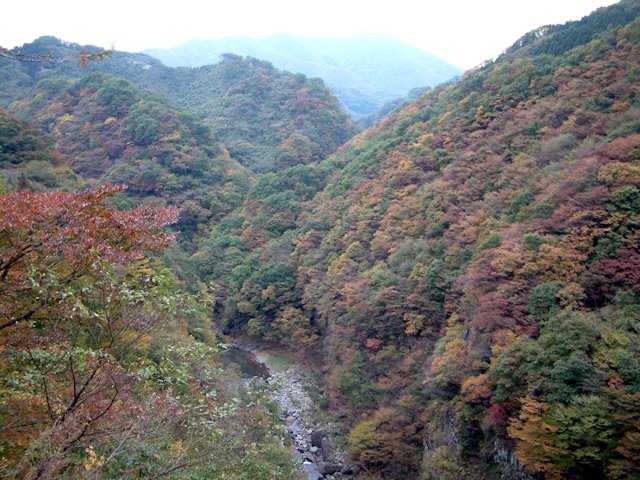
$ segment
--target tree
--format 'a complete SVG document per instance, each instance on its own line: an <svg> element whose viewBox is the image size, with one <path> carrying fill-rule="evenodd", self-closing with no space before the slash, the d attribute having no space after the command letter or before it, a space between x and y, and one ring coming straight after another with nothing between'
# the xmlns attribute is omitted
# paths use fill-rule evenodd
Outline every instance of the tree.
<svg viewBox="0 0 640 480"><path fill-rule="evenodd" d="M177 220L176 209L142 207L128 211L117 211L106 203L124 187L106 186L80 193L20 191L0 196L0 225L0 355L3 362L1 395L4 401L0 413L3 427L0 438L3 448L14 455L23 454L15 468L16 474L24 478L49 478L69 465L72 456L86 448L93 437L103 435L117 437L133 432L128 423L141 404L131 392L137 381L126 369L127 360L142 338L161 320L166 304L165 280L150 268L147 254L165 248L174 237L163 228Z"/></svg>
<svg viewBox="0 0 640 480"><path fill-rule="evenodd" d="M63 316L68 309L73 309L75 300L64 290L78 285L89 277L97 278L102 274L103 262L112 262L123 265L143 259L146 251L158 251L167 246L174 236L162 229L177 220L177 210L170 208L158 209L143 207L128 211L118 211L107 207L106 200L125 188L108 185L82 193L51 192L41 193L22 191L3 195L0 213L0 293L3 300L0 309L0 331L26 321L51 321L51 308Z"/></svg>
<svg viewBox="0 0 640 480"><path fill-rule="evenodd" d="M516 453L520 461L536 473L545 473L545 478L555 479L570 478L604 478L607 464L610 460L611 450L616 446L616 425L611 411L604 399L593 396L578 396L568 405L557 404L550 406L528 398L523 400L523 406L518 419L512 421L509 428L510 435L518 440Z"/></svg>

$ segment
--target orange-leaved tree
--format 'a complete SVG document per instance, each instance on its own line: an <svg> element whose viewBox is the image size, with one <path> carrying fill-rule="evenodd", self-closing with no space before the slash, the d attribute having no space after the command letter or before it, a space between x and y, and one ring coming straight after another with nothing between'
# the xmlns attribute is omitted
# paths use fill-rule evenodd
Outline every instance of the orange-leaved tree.
<svg viewBox="0 0 640 480"><path fill-rule="evenodd" d="M1 475L25 478L53 478L69 471L73 463L92 462L92 443L98 437L121 441L137 430L131 420L136 418L142 423L145 399L133 392L138 379L127 370L133 352L143 337L162 317L169 306L163 300L161 282L149 266L149 252L158 252L170 243L174 236L163 228L177 221L176 209L144 207L123 211L110 207L107 201L125 187L107 185L81 193L20 191L0 196L0 393L0 431ZM160 395L154 401L159 408L165 400Z"/></svg>

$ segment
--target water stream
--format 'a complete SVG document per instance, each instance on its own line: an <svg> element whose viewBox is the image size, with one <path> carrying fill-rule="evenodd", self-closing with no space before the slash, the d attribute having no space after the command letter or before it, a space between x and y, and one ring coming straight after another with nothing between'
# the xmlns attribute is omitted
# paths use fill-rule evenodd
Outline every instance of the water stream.
<svg viewBox="0 0 640 480"><path fill-rule="evenodd" d="M282 417L282 421L286 424L299 459L302 471L308 480L354 478L349 474L343 474L343 455L335 446L335 438L324 433L330 425L313 418L320 409L314 402L308 392L310 378L292 359L283 354L275 354L234 346L230 346L220 354L223 365L234 367L245 381L261 379L275 386L273 396L274 401L278 404Z"/></svg>
<svg viewBox="0 0 640 480"><path fill-rule="evenodd" d="M232 345L222 351L220 357L223 365L227 366L232 365L237 366L243 379L248 380L255 378L260 378L267 379L270 375L270 371L266 364L258 360L253 352Z"/></svg>

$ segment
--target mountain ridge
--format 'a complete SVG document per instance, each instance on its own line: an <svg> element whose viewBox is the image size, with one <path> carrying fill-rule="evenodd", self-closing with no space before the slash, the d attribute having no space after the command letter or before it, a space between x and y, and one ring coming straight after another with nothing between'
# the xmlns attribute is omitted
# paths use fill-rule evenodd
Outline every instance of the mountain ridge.
<svg viewBox="0 0 640 480"><path fill-rule="evenodd" d="M37 91L38 81L57 76L80 78L98 72L119 76L140 88L166 96L179 107L189 109L200 116L212 130L217 141L225 143L233 156L246 166L255 170L266 170L278 168L277 163L291 162L291 151L298 152L298 146L308 151L306 161L318 159L334 150L356 132L356 127L342 110L337 100L319 79L308 79L302 75L279 71L267 62L228 54L218 65L195 68L171 68L146 55L115 51L99 62L91 62L83 67L77 61L82 52L90 53L105 52L100 48L64 42L53 37L42 37L38 40L11 51L21 55L36 55L53 58L52 62L34 62L26 64L0 57L0 83L3 87L0 103L4 108L17 99L33 95Z"/></svg>
<svg viewBox="0 0 640 480"><path fill-rule="evenodd" d="M200 66L219 62L220 55L227 53L247 55L269 61L279 68L321 78L329 85L355 118L375 112L385 103L406 95L411 89L421 87L432 87L440 83L450 80L460 74L461 70L422 50L392 38L378 35L363 35L329 38L299 37L288 35L275 35L261 38L241 37L228 37L210 40L195 40L171 49L150 49L143 51L171 66Z"/></svg>

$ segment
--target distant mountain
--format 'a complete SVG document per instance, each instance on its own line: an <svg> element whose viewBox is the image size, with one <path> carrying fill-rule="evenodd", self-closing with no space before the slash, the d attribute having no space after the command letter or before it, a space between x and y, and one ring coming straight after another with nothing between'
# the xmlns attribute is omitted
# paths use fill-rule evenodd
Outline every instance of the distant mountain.
<svg viewBox="0 0 640 480"><path fill-rule="evenodd" d="M364 129L372 127L385 118L409 103L418 99L423 95L430 90L430 87L418 87L413 89L405 96L399 97L384 104L376 111L368 115L359 118L357 122L360 127Z"/></svg>
<svg viewBox="0 0 640 480"><path fill-rule="evenodd" d="M278 68L293 72L299 72L311 77L321 77L355 118L374 113L386 103L407 95L410 90L417 87L433 87L462 73L458 68L422 50L389 37L374 35L365 35L341 38L310 38L282 35L261 38L233 37L207 40L195 40L172 49L153 49L145 51L169 66L199 66L217 63L225 53L247 55L271 62Z"/></svg>
<svg viewBox="0 0 640 480"><path fill-rule="evenodd" d="M267 62L226 54L222 61L214 65L197 68L170 68L148 55L123 52L114 52L104 60L90 63L83 69L77 60L81 52L93 53L100 52L100 48L64 42L53 37L42 37L11 52L17 55L51 58L51 62L19 62L0 57L0 107L6 108L22 97L45 103L50 93L39 90L42 80L58 77L81 78L100 72L119 77L143 89L164 95L178 107L192 110L211 128L214 141L221 143L235 159L253 171L267 171L321 159L334 151L355 133L356 127L343 111L337 100L319 79L309 79L302 75L279 71ZM126 97L115 97L108 102L126 101Z"/></svg>

